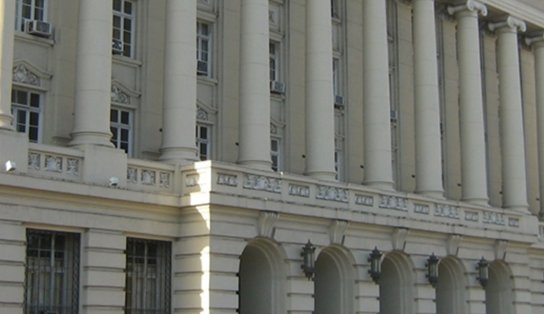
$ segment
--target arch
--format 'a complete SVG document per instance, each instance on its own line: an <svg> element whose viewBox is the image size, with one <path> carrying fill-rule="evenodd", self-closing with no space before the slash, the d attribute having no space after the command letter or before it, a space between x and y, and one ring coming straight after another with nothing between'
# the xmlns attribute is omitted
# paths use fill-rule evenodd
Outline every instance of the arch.
<svg viewBox="0 0 544 314"><path fill-rule="evenodd" d="M285 313L285 281L286 275L285 254L276 243L267 239L257 239L248 243L240 257L239 276L239 313L244 314L274 314Z"/></svg>
<svg viewBox="0 0 544 314"><path fill-rule="evenodd" d="M414 281L413 264L407 256L399 252L391 252L384 257L381 264L381 275L379 280L380 302L380 314L414 314Z"/></svg>
<svg viewBox="0 0 544 314"><path fill-rule="evenodd" d="M514 313L513 298L513 283L511 270L503 261L495 261L489 264L489 279L487 283L485 291L486 307L486 314L510 314Z"/></svg>
<svg viewBox="0 0 544 314"><path fill-rule="evenodd" d="M350 253L344 248L336 246L330 246L321 251L316 261L314 309L314 313L319 314L324 314L333 313L344 314L353 313L354 297L354 260Z"/></svg>
<svg viewBox="0 0 544 314"><path fill-rule="evenodd" d="M467 313L466 302L466 291L467 281L465 275L465 269L461 262L456 257L449 256L441 260L439 264L439 278L436 287L436 306L437 314L444 314Z"/></svg>

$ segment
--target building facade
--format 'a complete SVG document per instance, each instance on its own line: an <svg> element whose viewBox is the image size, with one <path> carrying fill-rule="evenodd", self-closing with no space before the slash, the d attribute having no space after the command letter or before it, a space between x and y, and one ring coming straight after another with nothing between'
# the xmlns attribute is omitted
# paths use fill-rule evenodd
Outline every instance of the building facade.
<svg viewBox="0 0 544 314"><path fill-rule="evenodd" d="M0 314L176 313L247 314L258 313L521 314L544 313L544 203L544 81L544 4L537 0L0 0Z"/></svg>

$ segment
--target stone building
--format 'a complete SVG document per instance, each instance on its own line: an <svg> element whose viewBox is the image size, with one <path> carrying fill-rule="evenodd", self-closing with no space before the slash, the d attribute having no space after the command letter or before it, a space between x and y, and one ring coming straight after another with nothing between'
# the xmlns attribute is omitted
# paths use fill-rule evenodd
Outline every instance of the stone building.
<svg viewBox="0 0 544 314"><path fill-rule="evenodd" d="M0 0L0 314L176 313L245 314L311 313L410 314L420 313L523 314L544 313L544 224L540 223L544 178L544 2L535 0L21 0Z"/></svg>

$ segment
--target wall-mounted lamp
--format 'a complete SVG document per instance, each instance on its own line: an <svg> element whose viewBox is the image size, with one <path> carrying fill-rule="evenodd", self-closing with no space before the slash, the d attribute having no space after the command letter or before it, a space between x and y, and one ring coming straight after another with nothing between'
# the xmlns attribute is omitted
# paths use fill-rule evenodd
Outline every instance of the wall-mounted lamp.
<svg viewBox="0 0 544 314"><path fill-rule="evenodd" d="M315 261L314 257L315 247L308 239L308 241L302 249L301 256L302 258L303 256L303 262L301 266L302 269L306 277L310 280L312 280L314 276L315 272Z"/></svg>
<svg viewBox="0 0 544 314"><path fill-rule="evenodd" d="M109 186L112 187L118 187L119 185L119 178L117 177L110 177L109 180Z"/></svg>
<svg viewBox="0 0 544 314"><path fill-rule="evenodd" d="M5 162L5 170L8 172L12 172L16 170L16 163L10 160L9 160Z"/></svg>
<svg viewBox="0 0 544 314"><path fill-rule="evenodd" d="M480 283L480 285L484 288L486 287L489 277L489 264L486 259L482 256L477 265L478 276L477 279Z"/></svg>
<svg viewBox="0 0 544 314"><path fill-rule="evenodd" d="M432 252L432 255L428 258L426 262L427 272L426 276L428 280L434 288L438 280L438 265L440 260Z"/></svg>
<svg viewBox="0 0 544 314"><path fill-rule="evenodd" d="M370 254L368 258L368 262L370 262L370 268L368 272L375 283L378 283L381 273L381 261L382 253L375 247L373 251Z"/></svg>

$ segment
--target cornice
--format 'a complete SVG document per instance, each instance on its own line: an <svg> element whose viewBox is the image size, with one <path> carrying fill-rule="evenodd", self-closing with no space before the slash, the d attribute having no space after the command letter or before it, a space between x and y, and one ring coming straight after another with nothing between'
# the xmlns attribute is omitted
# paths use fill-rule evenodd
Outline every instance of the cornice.
<svg viewBox="0 0 544 314"><path fill-rule="evenodd" d="M530 6L519 1L511 0L481 0L481 2L489 6L489 7L493 7L499 10L522 19L528 23L539 27L544 28L544 12L537 10Z"/></svg>

